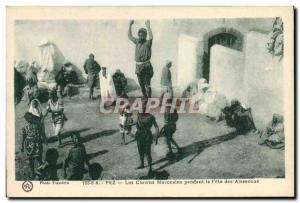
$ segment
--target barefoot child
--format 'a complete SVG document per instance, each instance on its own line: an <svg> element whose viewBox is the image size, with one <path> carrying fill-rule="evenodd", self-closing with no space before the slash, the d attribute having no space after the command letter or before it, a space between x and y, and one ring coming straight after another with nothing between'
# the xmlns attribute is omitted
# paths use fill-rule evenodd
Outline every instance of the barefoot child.
<svg viewBox="0 0 300 203"><path fill-rule="evenodd" d="M132 114L130 111L130 106L128 103L122 110L120 113L119 120L120 118L120 131L122 138L122 143L120 144L124 145L125 143L125 135L130 135L131 133L131 128L133 123Z"/></svg>

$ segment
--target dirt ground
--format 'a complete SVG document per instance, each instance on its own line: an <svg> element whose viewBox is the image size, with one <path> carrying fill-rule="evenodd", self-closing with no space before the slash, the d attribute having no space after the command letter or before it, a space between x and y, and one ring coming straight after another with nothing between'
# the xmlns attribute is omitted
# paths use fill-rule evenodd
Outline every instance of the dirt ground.
<svg viewBox="0 0 300 203"><path fill-rule="evenodd" d="M272 149L257 144L258 140L258 135L250 133L245 135L239 135L235 134L234 130L226 126L224 121L218 122L213 121L202 115L196 114L180 115L176 132L173 137L183 149L183 153L173 162L164 159L167 149L164 138L160 138L157 145L152 144L153 168L156 172L156 178L163 179L174 179L239 178L271 178L275 177L282 178L285 176L284 150ZM127 145L121 146L121 137L119 133L119 122L117 114L99 115L99 100L89 101L87 89L81 87L80 94L73 97L69 101L68 97L64 99L65 113L68 119L62 132L64 147L58 149L59 153L58 165L60 166L71 146L71 141L70 134L75 131L79 132L82 138L88 154L91 163L97 162L101 164L104 169L101 179L138 179L147 174L147 168L140 170L135 170L139 163L139 158L136 143L131 137L126 137ZM21 101L16 107L16 133L15 137L16 143L15 153L16 175L17 180L24 180L28 178L30 174L30 170L28 164L28 160L24 154L20 152L21 144L21 129L25 123L23 116L28 109L28 106L25 101ZM52 131L51 117L49 115L45 122L46 133L50 138ZM56 147L57 143L55 138L51 138L48 146L44 146L44 153L47 148ZM163 123L163 114L156 113L155 116L159 126L162 127ZM58 169L59 178L62 179L62 169ZM88 174L83 177L89 179ZM43 107L47 106L44 102Z"/></svg>

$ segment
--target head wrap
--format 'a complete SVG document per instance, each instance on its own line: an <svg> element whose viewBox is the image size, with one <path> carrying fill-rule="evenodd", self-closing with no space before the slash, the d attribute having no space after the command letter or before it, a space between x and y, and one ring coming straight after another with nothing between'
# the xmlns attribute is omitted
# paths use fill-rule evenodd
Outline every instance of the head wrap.
<svg viewBox="0 0 300 203"><path fill-rule="evenodd" d="M30 108L29 108L28 112L38 117L42 117L43 113L42 115L42 110L41 105L38 99L33 99L30 104ZM37 107L35 107L33 106L33 102L37 102Z"/></svg>
<svg viewBox="0 0 300 203"><path fill-rule="evenodd" d="M204 78L200 78L198 84L203 84L207 83L207 80Z"/></svg>
<svg viewBox="0 0 300 203"><path fill-rule="evenodd" d="M238 99L232 99L231 102L231 106L237 106L241 105Z"/></svg>
<svg viewBox="0 0 300 203"><path fill-rule="evenodd" d="M167 60L166 62L166 66L169 67L171 67L172 63L172 61L171 60Z"/></svg>
<svg viewBox="0 0 300 203"><path fill-rule="evenodd" d="M200 80L199 78L198 85L198 91L205 91L210 87L209 84L208 84L206 79L205 78L201 78Z"/></svg>
<svg viewBox="0 0 300 203"><path fill-rule="evenodd" d="M144 28L140 28L138 31L138 33L143 33L147 34L147 30Z"/></svg>
<svg viewBox="0 0 300 203"><path fill-rule="evenodd" d="M65 60L63 64L65 66L71 66L73 64L69 61Z"/></svg>

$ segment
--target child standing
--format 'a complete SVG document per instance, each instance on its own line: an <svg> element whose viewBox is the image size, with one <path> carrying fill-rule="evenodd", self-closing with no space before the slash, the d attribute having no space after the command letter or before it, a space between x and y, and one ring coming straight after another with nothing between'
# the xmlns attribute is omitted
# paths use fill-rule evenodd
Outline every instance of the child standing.
<svg viewBox="0 0 300 203"><path fill-rule="evenodd" d="M32 173L30 179L34 179L35 177L35 160L39 163L36 165L40 165L42 161L43 147L42 143L44 142L47 143L45 135L43 128L41 124L41 118L29 112L28 112L26 113L25 113L24 117L27 122L27 123L22 129L22 136L23 140L22 141L21 152L25 152L28 157L29 161L29 165Z"/></svg>
<svg viewBox="0 0 300 203"><path fill-rule="evenodd" d="M67 120L65 115L64 112L64 106L62 98L58 98L57 94L56 89L55 89L50 92L50 99L48 100L47 111L45 115L44 114L44 119L47 117L48 113L51 113L52 115L53 128L54 132L54 136L57 136L58 138L58 147L61 147L62 145L61 131L64 125L64 122Z"/></svg>
<svg viewBox="0 0 300 203"><path fill-rule="evenodd" d="M127 135L131 134L131 128L133 124L132 113L130 111L130 106L128 103L122 110L120 113L119 120L120 118L120 133L122 137L122 145L125 145L125 135Z"/></svg>

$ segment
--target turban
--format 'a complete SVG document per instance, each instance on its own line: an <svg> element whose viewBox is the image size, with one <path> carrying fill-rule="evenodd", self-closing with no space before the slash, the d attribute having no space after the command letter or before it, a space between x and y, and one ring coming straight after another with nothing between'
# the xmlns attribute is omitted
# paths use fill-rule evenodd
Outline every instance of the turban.
<svg viewBox="0 0 300 203"><path fill-rule="evenodd" d="M147 34L147 30L144 28L140 28L138 31L138 33L143 33Z"/></svg>

